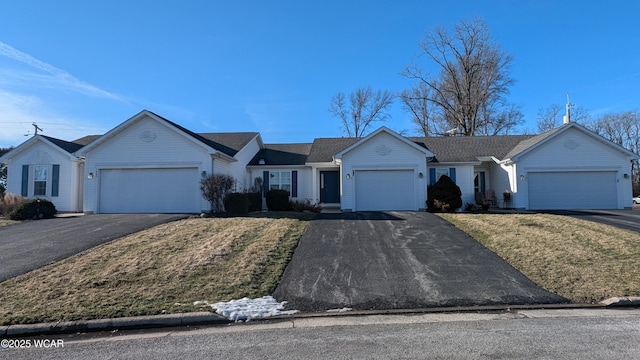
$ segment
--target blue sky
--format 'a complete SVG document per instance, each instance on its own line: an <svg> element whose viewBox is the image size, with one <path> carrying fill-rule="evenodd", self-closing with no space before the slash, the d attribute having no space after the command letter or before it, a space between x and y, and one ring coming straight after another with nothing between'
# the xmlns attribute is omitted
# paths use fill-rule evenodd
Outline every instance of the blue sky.
<svg viewBox="0 0 640 360"><path fill-rule="evenodd" d="M4 1L0 13L0 147L15 146L26 140L27 131L33 132L32 122L37 122L46 135L71 140L90 134L102 134L145 108L197 132L260 131L265 142L311 142L313 138L341 136L340 122L327 111L331 97L338 92L348 93L361 86L398 91L413 85L399 74L406 65L419 60L427 69L430 65L419 58L418 41L436 25L451 27L460 20L481 17L486 21L496 42L514 58L511 74L516 81L507 99L521 105L527 123L518 130L534 132L537 110L555 103L564 104L566 93L570 93L572 102L594 114L640 109L640 2L630 0L599 2L544 0L352 1L202 1L70 0L48 1ZM395 130L414 130L398 101L390 111L392 118L385 125Z"/></svg>

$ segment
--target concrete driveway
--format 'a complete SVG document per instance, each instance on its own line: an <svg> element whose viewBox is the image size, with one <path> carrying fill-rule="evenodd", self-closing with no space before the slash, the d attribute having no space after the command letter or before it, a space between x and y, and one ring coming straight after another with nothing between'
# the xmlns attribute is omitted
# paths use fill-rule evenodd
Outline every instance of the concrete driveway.
<svg viewBox="0 0 640 360"><path fill-rule="evenodd" d="M175 214L100 214L94 215L67 217L59 217L51 219L25 222L18 224L0 227L0 282L70 256L103 243L164 223L188 217L187 215Z"/></svg>
<svg viewBox="0 0 640 360"><path fill-rule="evenodd" d="M322 214L310 223L273 295L278 301L288 300L288 308L304 311L318 311L346 307L357 309L385 309L485 305L566 303L566 299L540 288L496 255L452 225L432 214L423 212L395 212L383 213Z"/></svg>

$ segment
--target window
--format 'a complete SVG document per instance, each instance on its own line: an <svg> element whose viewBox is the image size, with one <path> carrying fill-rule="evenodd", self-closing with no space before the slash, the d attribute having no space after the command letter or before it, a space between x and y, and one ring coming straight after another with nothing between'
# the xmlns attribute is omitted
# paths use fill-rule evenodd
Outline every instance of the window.
<svg viewBox="0 0 640 360"><path fill-rule="evenodd" d="M448 168L437 168L436 171L436 181L438 181L443 175L450 176L450 172Z"/></svg>
<svg viewBox="0 0 640 360"><path fill-rule="evenodd" d="M35 165L34 168L34 196L46 196L47 169L48 167L44 165Z"/></svg>
<svg viewBox="0 0 640 360"><path fill-rule="evenodd" d="M274 171L270 172L269 189L274 190L272 189L277 189L289 191L291 194L291 172L287 171L281 172Z"/></svg>

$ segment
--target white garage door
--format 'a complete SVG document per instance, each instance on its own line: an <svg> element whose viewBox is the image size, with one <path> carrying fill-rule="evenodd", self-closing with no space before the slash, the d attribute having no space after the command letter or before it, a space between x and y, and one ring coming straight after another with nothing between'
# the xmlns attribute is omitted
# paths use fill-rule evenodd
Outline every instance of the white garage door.
<svg viewBox="0 0 640 360"><path fill-rule="evenodd" d="M355 176L355 207L357 211L370 210L418 210L415 206L414 181L414 174L413 170L377 170L375 171L356 171Z"/></svg>
<svg viewBox="0 0 640 360"><path fill-rule="evenodd" d="M528 173L529 208L538 210L567 209L617 209L617 185L615 172L595 171L593 172L550 172Z"/></svg>
<svg viewBox="0 0 640 360"><path fill-rule="evenodd" d="M201 211L201 201L198 172L197 168L173 168L169 169L117 169L101 170L99 176L100 185L99 208L101 213L192 213Z"/></svg>

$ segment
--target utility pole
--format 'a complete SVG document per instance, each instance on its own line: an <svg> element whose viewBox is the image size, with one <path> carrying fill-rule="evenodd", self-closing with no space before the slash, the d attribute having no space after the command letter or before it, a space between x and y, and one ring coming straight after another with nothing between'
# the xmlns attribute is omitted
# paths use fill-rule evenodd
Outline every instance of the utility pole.
<svg viewBox="0 0 640 360"><path fill-rule="evenodd" d="M563 117L563 123L565 124L569 124L571 120L570 116L571 116L570 112L570 108L576 104L570 104L569 93L566 94L567 100L565 114Z"/></svg>
<svg viewBox="0 0 640 360"><path fill-rule="evenodd" d="M32 124L34 127L34 136L38 134L38 130L42 132L44 130L38 126L34 121Z"/></svg>

